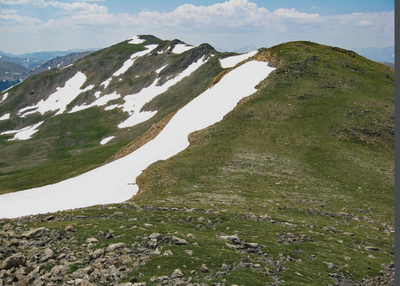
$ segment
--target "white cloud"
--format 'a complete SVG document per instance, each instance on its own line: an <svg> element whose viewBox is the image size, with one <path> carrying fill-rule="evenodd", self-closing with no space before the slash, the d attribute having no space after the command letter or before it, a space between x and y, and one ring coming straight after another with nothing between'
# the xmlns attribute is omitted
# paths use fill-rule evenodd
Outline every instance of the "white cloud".
<svg viewBox="0 0 400 286"><path fill-rule="evenodd" d="M5 22L3 21L10 22L11 22L24 25L25 26L37 25L43 23L39 19L31 17L16 15L18 14L13 14L9 13L11 14L0 14L0 23Z"/></svg>
<svg viewBox="0 0 400 286"><path fill-rule="evenodd" d="M104 6L100 6L96 4L91 4L86 2L90 2L105 1L103 0L97 0L81 1L77 2L77 1L70 3L51 0L52 1L38 0L0 0L0 4L11 5L30 5L36 7L42 8L49 7L53 7L69 11L85 11L99 13L107 13L108 9Z"/></svg>
<svg viewBox="0 0 400 286"><path fill-rule="evenodd" d="M165 13L154 11L144 11L133 15L128 13L110 14L106 6L110 1L98 5L96 0L84 1L69 1L65 2L49 0L0 0L0 4L17 4L30 5L40 8L51 7L59 9L59 13L54 15L52 19L39 19L20 16L16 13L0 12L0 31L7 29L17 31L19 27L22 33L41 33L51 38L54 33L63 34L74 34L90 33L91 40L97 35L99 43L104 46L129 38L133 34L143 33L156 35L161 38L179 38L193 44L207 42L219 47L229 46L238 47L248 44L255 44L261 46L269 46L287 41L300 40L308 40L330 45L334 45L349 48L362 44L368 46L376 46L376 43L385 46L394 44L394 12L358 13L344 15L322 16L316 13L302 13L292 9L279 9L271 11L247 0L232 0L208 6L197 6L190 4L181 5L171 12ZM83 47L82 43L76 43L75 47ZM80 40L85 40L83 35Z"/></svg>
<svg viewBox="0 0 400 286"><path fill-rule="evenodd" d="M110 21L110 18L116 17L109 14L107 7L94 4L86 3L89 1L79 2L72 2L72 3L56 1L32 0L0 0L0 4L12 4L31 5L40 8L53 7L61 10L61 17L42 20L36 18L16 15L16 14L12 16L1 15L8 11L4 9L0 10L0 24L2 24L2 21L7 21L8 26L11 28L11 23L17 25L22 24L25 31L33 32L42 31L56 31L58 28L61 32L67 28L82 28L79 26L88 24L93 25L111 24L115 25L115 20ZM96 0L92 0L91 2L96 2Z"/></svg>
<svg viewBox="0 0 400 286"><path fill-rule="evenodd" d="M327 44L343 46L349 48L360 43L367 45L374 45L379 42L385 45L391 45L394 38L394 12L359 13L331 16L322 16L316 13L302 13L292 9L278 9L274 11L270 11L246 0L233 0L209 6L196 6L189 4L182 5L170 13L165 13L144 11L136 15L120 14L123 25L141 28L145 30L159 31L164 33L173 29L176 33L185 32L189 38L194 38L200 33L211 35L217 33L226 37L236 37L231 35L246 34L254 37L263 38L267 41L276 43L294 40L309 40ZM196 36L191 37L190 32ZM265 43L258 43L264 46Z"/></svg>
<svg viewBox="0 0 400 286"><path fill-rule="evenodd" d="M363 26L370 26L374 24L370 21L368 20L367 20L361 20L358 24L358 25Z"/></svg>
<svg viewBox="0 0 400 286"><path fill-rule="evenodd" d="M0 7L0 14L13 14L17 13L17 10L13 9L1 9Z"/></svg>
<svg viewBox="0 0 400 286"><path fill-rule="evenodd" d="M39 7L46 7L48 6L46 2L43 0L0 0L0 4L11 5L31 5Z"/></svg>
<svg viewBox="0 0 400 286"><path fill-rule="evenodd" d="M319 21L321 20L321 18L319 14L315 14L301 13L297 11L294 9L287 9L281 8L274 11L273 14L275 16L275 20L281 19L279 20L290 19L295 20L301 23L307 23Z"/></svg>
<svg viewBox="0 0 400 286"><path fill-rule="evenodd" d="M182 5L170 13L165 13L144 11L136 15L122 14L127 23L152 28L157 27L174 28L185 31L190 29L201 30L209 29L209 32L223 31L232 30L239 31L258 28L270 28L275 25L282 25L285 21L294 22L300 25L307 23L312 23L320 21L320 16L316 14L299 13L294 9L279 9L272 12L246 0L232 0L226 2L208 6L196 6L189 4Z"/></svg>
<svg viewBox="0 0 400 286"><path fill-rule="evenodd" d="M108 10L106 6L100 6L96 4L91 4L84 2L79 2L67 3L55 1L50 1L52 2L48 2L48 5L65 10L70 11L84 11L84 12L89 14L94 13L107 14Z"/></svg>

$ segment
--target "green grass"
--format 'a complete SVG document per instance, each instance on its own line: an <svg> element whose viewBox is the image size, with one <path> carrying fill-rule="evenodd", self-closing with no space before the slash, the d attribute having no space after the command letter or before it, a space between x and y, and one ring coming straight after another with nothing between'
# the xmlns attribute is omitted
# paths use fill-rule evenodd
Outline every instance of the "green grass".
<svg viewBox="0 0 400 286"><path fill-rule="evenodd" d="M238 192L245 186L250 189L278 193L297 186L298 191L311 195L317 190L346 195L352 192L355 201L364 196L364 203L370 200L366 195L358 195L359 188L373 192L379 189L385 191L389 206L394 195L389 193L393 186L393 97L393 85L382 86L378 100L374 92L376 81L362 81L363 88L356 92L339 89L333 92L329 89L320 87L326 76L316 77L315 79L299 78L294 87L281 83L293 75L287 75L281 80L278 71L268 79L269 84L223 120L199 134L190 148L167 161L156 163L147 170L144 188L143 197L152 198L159 191L166 193L173 190L178 196L192 193L194 183L198 186L199 191L221 190ZM371 129L382 130L381 135L357 135L349 130L351 126L366 125ZM361 110L370 110L369 120L360 115L351 116L347 115L355 107ZM308 73L324 70L317 65L308 68ZM313 94L309 99L302 99L298 97L312 90ZM386 67L368 61L371 70L374 65L386 70ZM334 124L341 127L342 134L331 128ZM302 191L310 186L312 190ZM352 77L358 80L358 75Z"/></svg>
<svg viewBox="0 0 400 286"><path fill-rule="evenodd" d="M277 70L261 84L262 88L247 101L220 122L192 136L192 146L169 160L153 164L138 179L141 191L134 199L135 203L167 206L207 208L213 206L231 213L247 211L257 214L268 214L296 224L311 224L318 227L339 225L348 232L356 232L353 238L333 235L328 237L344 243L333 243L332 249L323 247L329 243L322 235L322 241L313 243L312 251L340 266L343 259L338 256L349 252L355 254L354 263L342 270L357 279L367 275L378 275L379 263L392 261L390 246L393 242L393 235L384 234L385 224L393 226L394 220L394 70L343 50L307 43L294 42L268 49L275 57L271 62L280 63ZM381 261L368 259L352 250L354 246L353 240L362 245L372 243L386 247L385 254L380 255ZM285 273L294 284L309 284L305 276L316 277L318 272L307 267L306 275L301 276L288 269ZM350 225L359 220L363 223L354 230ZM350 215L350 221L343 221L344 215ZM369 263L374 264L371 271L366 270ZM318 260L319 269L324 265ZM333 258L331 252L338 253Z"/></svg>
<svg viewBox="0 0 400 286"><path fill-rule="evenodd" d="M41 129L34 135L32 139L24 141L4 141L10 137L4 136L0 136L3 142L1 142L0 155L2 178L7 177L10 183L4 183L0 184L0 192L25 189L40 184L40 178L32 178L31 174L37 174L46 169L46 173L37 177L47 177L40 185L43 185L50 181L55 183L62 178L71 177L77 175L84 170L92 168L105 160L125 144L130 141L129 135L121 136L110 145L114 146L110 148L104 148L98 143L104 138L111 134L120 132L117 127L122 112L116 110L104 111L99 108L91 108L83 112L78 112L70 114L63 114L48 119L42 125ZM85 157L72 158L64 162L65 159L86 153L87 152L93 152ZM56 166L69 165L68 167L54 168ZM12 186L12 180L19 182ZM35 183L29 184L30 179ZM21 183L26 181L26 185Z"/></svg>
<svg viewBox="0 0 400 286"><path fill-rule="evenodd" d="M333 263L337 268L337 272L358 280L366 276L378 276L382 264L393 258L389 251L394 252L394 248L385 247L380 239L373 239L367 237L379 235L379 231L369 232L367 236L363 234L365 226L363 222L353 221L346 223L343 218L324 216L312 217L313 228L306 220L297 222L296 217L303 219L301 212L292 210L284 212L286 219L280 213L272 214L269 218L260 221L243 213L233 213L221 210L220 213L208 214L202 209L190 212L169 209L164 211L142 208L128 204L98 206L72 211L65 211L54 214L55 219L51 221L36 219L24 221L24 228L44 226L62 233L66 226L72 224L75 230L72 234L75 240L62 245L81 254L76 254L78 261L84 258L86 239L95 236L101 231L114 234L114 239L100 239L93 249L106 248L109 244L122 242L129 248L140 245L151 234L158 231L163 237L173 235L185 239L189 244L180 246L161 243L161 255L153 255L147 263L134 265L141 257L134 257L133 263L126 265L130 270L124 279L128 282L131 277L138 277L139 281L154 285L150 280L154 276L170 276L175 269L179 268L186 277L192 277L195 283L220 283L244 285L266 285L274 280L265 274L266 268L274 272L274 266L269 262L287 259L282 265L285 269L279 272L280 280L284 280L289 285L327 285L333 282L327 274L336 272L329 268L327 263ZM242 253L227 246L224 240L215 239L219 235L226 234L231 235L236 233L242 242L254 242L263 245L261 254ZM293 244L279 244L276 237L286 233L310 236L311 240ZM376 243L382 252L369 252L364 247ZM223 270L224 265L236 268L217 277L213 276ZM210 273L203 273L200 269L203 263L210 269ZM81 264L71 264L71 272L76 271ZM252 267L240 266L241 262L252 262ZM173 252L172 256L162 255L167 250ZM340 231L352 231L354 235L350 236ZM325 231L323 227L328 227L331 231ZM191 256L185 250L193 251ZM197 274L190 274L194 269ZM376 258L368 258L371 254ZM214 213L219 208L213 208ZM257 263L260 268L254 268ZM15 224L16 220L9 223Z"/></svg>
<svg viewBox="0 0 400 286"><path fill-rule="evenodd" d="M53 159L58 159L53 163L52 163L22 171L11 172L6 174L0 174L0 193L5 193L42 186L55 183L81 174L99 166L121 148L126 144L117 144L111 146L89 151L81 155L71 156L64 152L56 153L58 152L52 153Z"/></svg>
<svg viewBox="0 0 400 286"><path fill-rule="evenodd" d="M95 91L110 93L116 91L123 96L127 94L133 94L150 85L155 78L156 74L153 70L167 65L171 66L170 70L164 77L175 75L183 71L192 60L192 55L184 53L175 57L164 54L136 59L135 66L121 76L121 81L112 82L105 91L99 84L111 76L134 53L145 49L144 45L153 44L169 45L169 41L164 42L152 36L144 36L148 41L140 45L134 45L124 42L91 54L75 62L73 66L62 70L53 70L36 75L11 91L9 97L10 101L0 107L0 112L12 112L11 119L0 123L0 131L6 130L17 129L45 120L40 129L30 140L22 141L7 141L12 135L0 136L0 192L16 191L57 181L77 175L81 172L94 168L100 163L105 161L110 154L105 149L104 154L96 149L103 150L99 143L104 138L112 135L117 138L106 145L116 145L110 149L115 150L146 132L152 125L171 113L176 111L207 88L215 76L222 70L216 58L205 64L193 76L188 77L172 88L149 103L143 110L158 110L157 114L149 120L132 128L119 129L117 125L129 116L118 108L106 112L102 107L93 107L79 112L71 113L66 112L60 115L54 116L55 111L44 115L34 114L25 118L21 118L13 114L21 108L32 103L37 96L48 93L79 71L85 72L87 79L82 88L91 84L95 85L94 89L79 95L66 107L68 111L76 105L87 104L95 99L94 95ZM36 179L32 176L45 169L47 174ZM57 164L69 164L69 168L54 169ZM93 152L87 157L72 158L87 152ZM117 103L123 103L122 97ZM202 55L194 54L195 58ZM16 182L13 187L12 180Z"/></svg>
<svg viewBox="0 0 400 286"><path fill-rule="evenodd" d="M294 42L273 47L264 51L263 57L278 68L260 86L259 91L240 105L220 122L190 136L191 146L171 159L154 163L136 180L141 191L133 200L141 209L128 204L90 208L55 214L65 221L41 222L35 225L63 230L67 224L75 223L77 243L72 244L78 249L86 240L100 231L112 232L115 237L112 242L123 242L128 246L142 242L142 237L157 231L163 235L174 235L189 241L186 246L163 245L163 251L172 250L173 256L154 256L145 264L134 267L129 276L152 285L150 279L154 276L170 275L178 267L188 278L195 269L194 283L220 283L244 285L268 285L272 278L253 268L239 267L225 275L209 279L200 269L203 262L214 274L222 269L222 264L238 266L245 258L272 270L265 257L278 261L282 257L289 260L282 265L287 268L279 273L286 285L326 285L335 283L327 274L340 272L356 281L368 276L378 276L384 265L394 260L394 129L394 70L344 50L305 42ZM79 165L79 158L83 162L77 174L87 167L102 163L117 145L62 159L69 149L56 149L52 156L62 160L35 170L39 175L49 171L49 178L54 179L62 173L69 174ZM263 255L240 253L227 246L224 241L215 239L217 235L236 233L242 241L262 244ZM172 89L147 105L147 110L161 109L153 120L157 121L177 106L166 106L176 99ZM18 180L34 178L36 174L21 173L0 177L0 186L18 184ZM312 240L294 244L279 244L278 237L289 233L309 236ZM89 149L91 140L98 140L104 129L94 129L94 134L76 134L72 139L86 142ZM204 74L197 84L194 78L183 83L182 87L198 90L208 84L208 78ZM146 209L146 205L173 208L197 208L195 212ZM216 75L222 70L216 61L203 68ZM62 129L66 131L79 125L79 117L70 123L65 122ZM150 122L141 124L134 132L138 135L149 127ZM100 239L99 247L105 248L112 241ZM377 246L381 251L367 251L366 246ZM28 146L18 151L23 155L31 152ZM74 219L76 215L88 216L86 220ZM194 241L186 236L191 233L196 237ZM144 227L144 223L151 223L153 227ZM193 250L192 257L184 250ZM126 216L113 215L122 211ZM328 268L332 262L336 270ZM61 169L58 174L50 170ZM205 212L211 209L215 214Z"/></svg>

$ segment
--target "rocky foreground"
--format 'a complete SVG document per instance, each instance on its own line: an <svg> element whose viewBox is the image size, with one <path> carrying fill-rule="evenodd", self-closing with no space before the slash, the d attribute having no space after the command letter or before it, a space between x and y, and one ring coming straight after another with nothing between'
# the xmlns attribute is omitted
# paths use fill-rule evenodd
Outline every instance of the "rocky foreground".
<svg viewBox="0 0 400 286"><path fill-rule="evenodd" d="M130 246L120 240L124 238L120 235L115 235L113 229L108 232L98 231L83 242L77 240L80 230L76 229L77 222L84 222L90 218L83 215L52 215L48 216L34 216L11 220L0 221L2 228L0 232L0 285L123 285L128 286L159 285L236 285L226 282L225 275L244 268L261 273L270 279L264 284L277 285L283 282L281 275L286 269L285 263L303 263L302 259L295 259L289 255L279 254L279 259L274 259L262 250L265 246L253 241L246 241L250 237L243 238L240 231L235 231L233 235L216 235L214 239L224 242L227 248L248 256L230 264L211 267L212 261L205 262L196 270L188 272L185 265L163 276L152 276L149 282L141 282L144 275L140 269L155 258L174 256L171 246L178 247L185 247L184 254L198 260L187 246L198 246L196 236L190 233L185 236L152 232L148 235L134 237ZM365 278L358 282L340 272L338 267L332 263L328 265L332 272L328 274L332 281L332 285L394 285L395 266L393 262L383 268L379 276ZM311 236L288 232L276 236L277 243L284 245L312 242ZM66 223L62 231L48 227L26 228L27 225L58 223ZM117 219L126 215L118 211L112 214L104 214L98 219ZM155 228L153 224L146 223L131 227L146 230ZM204 217L193 218L188 215L184 223L203 222ZM208 226L213 229L220 220L217 216L214 223L208 219ZM243 217L246 221L266 219L261 217ZM137 222L137 218L129 218L129 222ZM195 214L196 210L184 210L187 212ZM165 266L158 262L157 269ZM211 282L220 277L220 282ZM197 224L201 229L205 224ZM311 255L309 259L315 259L315 255ZM218 215L210 212L206 214ZM204 245L205 252L208 246Z"/></svg>
<svg viewBox="0 0 400 286"><path fill-rule="evenodd" d="M96 285L100 284L113 285L146 285L146 283L135 283L139 279L130 276L128 283L119 283L127 276L131 270L145 264L155 255L169 256L173 254L171 250L166 250L168 245L187 245L187 240L174 236L164 236L159 233L153 233L147 237L142 237L136 242L130 246L117 242L112 234L100 231L95 237L88 238L86 243L74 249L66 246L77 241L72 233L76 231L72 225L67 226L64 232L59 232L42 227L28 230L18 227L14 228L11 224L6 224L0 233L2 249L0 256L2 263L2 269L0 273L0 285ZM292 258L282 256L280 260L276 261L271 258L261 250L262 246L257 243L249 243L241 241L237 235L223 235L215 238L228 241L226 245L244 253L259 254L265 262L272 266L273 271L267 270L266 275L273 276L279 281L278 273L284 270L284 263ZM167 285L209 285L203 283L199 284L191 283L197 275L196 271L191 271L192 277L185 277L180 269L176 269L170 276L154 277L149 281L157 282ZM221 271L213 274L204 263L198 272L209 274L210 278L222 276L228 272L241 267L255 268L261 271L265 271L257 261L249 259L234 265L222 265ZM97 248L98 238L108 239L112 242L105 248ZM188 236L191 240L195 240L195 235L189 234ZM192 255L191 251L187 250L187 255ZM48 265L57 265L49 269ZM53 220L54 216L46 219ZM128 269L127 264L133 267ZM215 283L211 285L219 285Z"/></svg>

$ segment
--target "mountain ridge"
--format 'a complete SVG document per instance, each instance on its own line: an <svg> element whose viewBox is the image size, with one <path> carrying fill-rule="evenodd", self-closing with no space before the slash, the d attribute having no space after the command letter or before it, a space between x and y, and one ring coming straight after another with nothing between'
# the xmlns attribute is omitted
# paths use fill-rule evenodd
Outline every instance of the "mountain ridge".
<svg viewBox="0 0 400 286"><path fill-rule="evenodd" d="M0 74L0 81L3 83L0 87L0 91L7 89L33 75L41 72L55 68L62 68L67 66L71 64L78 59L85 56L91 52L85 51L83 52L76 52L68 54L64 56L58 56L48 60L44 61L40 59L24 58L10 57L4 56L0 56L0 64L2 67ZM17 73L13 72L16 69L20 71ZM10 68L10 63L15 64ZM15 66L16 65L20 65L22 68Z"/></svg>
<svg viewBox="0 0 400 286"><path fill-rule="evenodd" d="M152 51L147 49L142 45L134 45L130 44L126 41L120 44L101 51L100 54L92 54L76 63L82 67L75 68L74 66L61 70L55 71L47 71L27 79L25 86L30 86L27 90L22 87L15 88L19 90L15 96L10 95L2 104L0 110L5 110L10 107L24 112L17 111L24 119L25 125L15 125L15 129L20 129L39 122L39 118L29 114L33 114L29 109L39 103L40 100L47 101L49 95L57 91L56 87L60 84L55 77L60 78L62 82L73 77L79 69L86 70L87 76L82 88L90 86L100 89L96 93L93 89L88 93L84 93L79 101L78 97L71 103L80 105L84 109L89 108L91 103L92 104L102 99L101 94L109 96L113 103L119 100L111 98L116 96L115 90L123 96L137 93L143 88L149 88L156 75L154 72L148 72L148 67L153 64L144 61L144 59L158 57L168 61L174 54L171 48L168 49L169 42L164 43L160 40L150 36L148 44L152 44L156 42L160 45L160 50L164 47L167 52L161 53L153 49L153 53L147 57L132 60L128 58L133 54L140 51L147 53ZM211 46L201 46L190 51L186 51L188 62L184 60L179 61L165 69L160 71L158 81L161 85L165 83L169 75L173 77L178 73L188 68L190 62L199 60L203 56L202 51L207 54ZM136 77L140 75L129 77L129 70L122 75L122 81L117 80L119 76L114 76L119 66L122 67L124 62L133 64L134 60L138 69L143 71L142 84ZM111 54L119 55L119 52L115 53L115 49L125 53L123 57L119 57L119 63L110 69L106 66L102 67L103 61L98 59L104 55ZM64 107L68 112L72 111L72 106L68 105ZM185 46L181 43L175 42L174 44L184 48ZM12 120L7 122L0 122L0 124L9 124L13 122ZM5 131L6 127L0 126L0 131ZM159 90L158 86L153 86L153 90ZM168 104L164 107L169 114ZM129 48L126 52L120 48ZM108 75L101 69L108 70ZM184 100L186 95L178 100ZM196 54L196 51L200 51L200 54ZM120 104L124 102L119 99ZM99 78L100 74L104 78ZM92 64L96 67L91 68ZM110 111L112 114L116 111ZM139 113L140 109L135 112Z"/></svg>
<svg viewBox="0 0 400 286"><path fill-rule="evenodd" d="M23 73L17 80L4 78L4 76L0 76L0 80L3 80L0 90L4 90L34 74L43 71L47 68L63 67L81 57L86 55L89 52L93 52L100 49L72 49L68 51L39 52L14 55L0 51L0 61L4 61L17 63L23 66L23 67L32 69L32 71ZM381 49L374 47L362 48L354 48L359 54L364 56L371 60L379 62L394 68L394 47L388 47ZM260 48L260 46L250 45L241 48L229 51L229 52L242 53L246 53L254 51ZM223 52L228 52L228 50L222 49L216 49ZM76 58L73 60L70 58ZM65 61L68 64L64 64Z"/></svg>
<svg viewBox="0 0 400 286"><path fill-rule="evenodd" d="M44 227L72 250L70 274L59 278L53 274L67 262L58 258L62 251L54 240L43 244L55 253L46 263L31 258L29 267L46 267L47 276L33 279L44 283L53 279L61 284L80 279L95 283L109 279L115 283L139 282L154 286L162 280L172 284L209 283L253 285L275 285L284 281L289 285L366 284L373 280L386 283L380 273L394 273L394 161L394 70L344 49L303 41L291 42L260 50L243 58L234 53L219 53L207 45L191 46L179 41L164 41L150 35L141 35L89 55L65 69L44 72L1 94L0 119L0 149L0 186L5 192L51 184L95 169L119 151L124 157L109 164L134 164L142 159L131 160L139 150L160 137L168 126L175 132L195 123L178 119L178 114L188 106L194 106L188 114L199 112L199 122L207 118L211 109L223 108L224 104L195 105L204 94L232 96L247 83L251 83L251 95L243 99L218 122L188 135L189 147L168 159L162 158L151 164L137 177L128 174L127 187L139 188L139 193L126 203L97 206L1 221L5 235L13 231L19 234L18 224L33 228ZM3 133L42 123L28 141L14 141L14 134ZM138 115L147 120L135 125L118 128L120 124ZM74 89L77 96L60 105L63 90ZM85 190L96 193L98 179L85 182ZM233 75L252 64L260 65L260 71L253 67L226 83ZM108 179L119 168L114 167L97 178ZM110 242L125 245L112 251ZM184 125L175 128L170 123L177 120ZM97 241L90 247L86 241L95 237ZM64 233L70 234L74 242L67 242ZM86 191L72 197L78 202ZM21 249L14 247L13 251L24 257ZM267 76L260 73L272 68L272 72ZM97 274L84 276L84 269ZM7 252L0 260L11 259ZM19 273L25 265L18 265ZM109 270L117 274L111 278Z"/></svg>
<svg viewBox="0 0 400 286"><path fill-rule="evenodd" d="M39 59L43 61L43 62L58 57L66 56L66 55L74 53L79 53L83 52L94 51L100 50L100 48L91 48L89 49L71 49L67 51L45 51L29 53L14 55L16 54L5 53L7 52L0 51L0 55L16 58L30 58Z"/></svg>

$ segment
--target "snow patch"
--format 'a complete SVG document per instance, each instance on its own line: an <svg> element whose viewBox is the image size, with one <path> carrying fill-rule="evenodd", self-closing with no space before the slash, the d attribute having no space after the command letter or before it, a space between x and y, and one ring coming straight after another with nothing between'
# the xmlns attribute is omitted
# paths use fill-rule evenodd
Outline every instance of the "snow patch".
<svg viewBox="0 0 400 286"><path fill-rule="evenodd" d="M129 39L129 44L140 44L146 41L144 40L139 38L139 36L135 36Z"/></svg>
<svg viewBox="0 0 400 286"><path fill-rule="evenodd" d="M116 77L117 77L124 73L132 66L136 59L140 57L148 54L158 46L159 45L153 44L155 45L148 45L144 47L148 48L146 50L135 53L126 61L124 63L122 67L112 75Z"/></svg>
<svg viewBox="0 0 400 286"><path fill-rule="evenodd" d="M102 204L119 203L129 199L138 192L138 187L135 183L137 177L151 164L159 160L165 160L184 150L189 145L188 136L192 132L203 129L223 119L225 115L233 109L241 99L256 92L255 86L269 74L274 68L269 67L267 62L250 61L231 71L227 74L215 85L201 94L178 111L157 137L127 156L73 178L55 184L23 191L0 195L0 218L13 218L26 215L51 212Z"/></svg>
<svg viewBox="0 0 400 286"><path fill-rule="evenodd" d="M113 93L105 95L99 98L95 101L87 105L75 106L72 109L69 113L73 113L76 112L96 106L101 106L105 105L111 100L117 99L120 98L121 95L116 93L116 91L113 92Z"/></svg>
<svg viewBox="0 0 400 286"><path fill-rule="evenodd" d="M0 103L4 101L4 99L5 101L8 96L8 92L6 93L2 96L2 100L0 100Z"/></svg>
<svg viewBox="0 0 400 286"><path fill-rule="evenodd" d="M100 84L101 85L99 86L104 85L104 89L106 89L110 83L112 79L113 78L110 78L106 80Z"/></svg>
<svg viewBox="0 0 400 286"><path fill-rule="evenodd" d="M0 116L0 121L4 120L8 120L10 117L10 113L6 113L8 114L4 114L1 118Z"/></svg>
<svg viewBox="0 0 400 286"><path fill-rule="evenodd" d="M118 125L118 128L125 128L134 126L138 124L146 121L153 117L157 112L158 111L146 111L138 112L141 110L138 108L136 108L138 111L134 113L127 119L123 122ZM143 103L138 101L138 107L142 107L146 102Z"/></svg>
<svg viewBox="0 0 400 286"><path fill-rule="evenodd" d="M61 68L61 69L65 69L69 67L73 66L73 64L68 65L66 66Z"/></svg>
<svg viewBox="0 0 400 286"><path fill-rule="evenodd" d="M111 105L104 108L104 110L110 110L120 107L120 105L116 104L115 105Z"/></svg>
<svg viewBox="0 0 400 286"><path fill-rule="evenodd" d="M176 54L180 54L189 50L195 47L196 46L191 46L184 44L178 44L176 45L175 45L172 51L172 53Z"/></svg>
<svg viewBox="0 0 400 286"><path fill-rule="evenodd" d="M27 140L31 138L38 130L37 128L45 121L43 121L34 125L23 128L19 130L15 130L7 131L0 133L0 135L2 135L15 134L13 138L8 140L8 141L19 140Z"/></svg>
<svg viewBox="0 0 400 286"><path fill-rule="evenodd" d="M165 65L160 68L156 70L157 75L158 74L166 67L168 66L166 65Z"/></svg>
<svg viewBox="0 0 400 286"><path fill-rule="evenodd" d="M144 47L146 47L146 50L142 51L132 54L130 58L123 63L122 67L113 74L113 76L112 76L100 84L100 86L103 85L105 90L111 82L113 78L113 77L117 77L123 74L124 73L132 66L136 59L140 57L148 54L158 46L156 45L148 45Z"/></svg>
<svg viewBox="0 0 400 286"><path fill-rule="evenodd" d="M181 73L166 82L161 86L157 86L158 80L156 80L148 87L142 89L139 93L125 96L124 99L126 103L122 105L123 111L124 111L129 113L130 117L123 122L118 125L119 128L131 127L145 121L149 119L157 113L157 111L152 111L140 112L141 108L148 102L158 95L166 91L170 87L174 85L190 74L197 69L206 62L205 56L196 62L192 63L188 68Z"/></svg>
<svg viewBox="0 0 400 286"><path fill-rule="evenodd" d="M96 98L99 98L101 94L101 91L96 91L94 95Z"/></svg>
<svg viewBox="0 0 400 286"><path fill-rule="evenodd" d="M111 140L115 138L115 136L112 136L108 137L104 139L100 142L101 145L105 145L106 144Z"/></svg>
<svg viewBox="0 0 400 286"><path fill-rule="evenodd" d="M257 51L253 51L248 53L230 57L222 59L220 61L222 68L229 68L233 67L237 64L244 60L248 59L249 57L253 56L259 52Z"/></svg>
<svg viewBox="0 0 400 286"><path fill-rule="evenodd" d="M26 107L21 109L18 113L21 117L26 117L27 115L39 112L43 115L45 113L49 111L54 111L58 110L55 115L62 114L65 110L68 104L78 96L78 95L91 89L95 86L91 85L82 90L80 87L83 85L86 80L86 76L81 72L79 72L64 84L66 85L62 88L58 87L57 91L52 94L45 100L41 100L35 105Z"/></svg>

